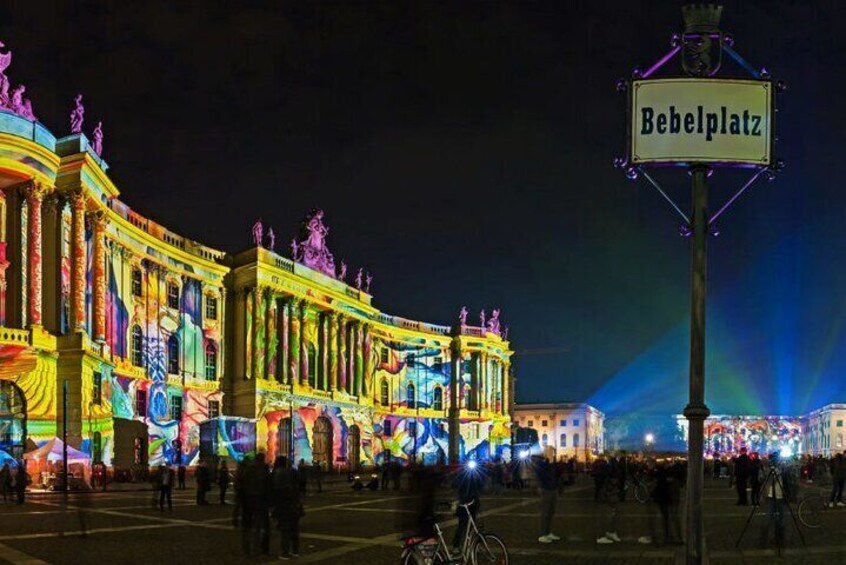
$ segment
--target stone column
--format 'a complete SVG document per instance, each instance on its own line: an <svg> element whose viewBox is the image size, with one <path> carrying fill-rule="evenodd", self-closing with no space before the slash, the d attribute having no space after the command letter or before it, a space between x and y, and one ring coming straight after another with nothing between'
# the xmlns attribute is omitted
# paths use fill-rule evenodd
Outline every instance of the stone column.
<svg viewBox="0 0 846 565"><path fill-rule="evenodd" d="M279 383L279 365L278 363L279 349L278 314L277 303L271 292L268 288L267 305L267 326L266 333L267 351L266 355L267 363L266 378L269 380L275 380Z"/></svg>
<svg viewBox="0 0 846 565"><path fill-rule="evenodd" d="M33 181L24 190L28 208L28 218L27 253L28 273L27 280L28 316L30 325L42 325L42 203L48 189L40 183Z"/></svg>
<svg viewBox="0 0 846 565"><path fill-rule="evenodd" d="M295 302L290 302L287 306L289 313L289 321L290 327L288 345L288 384L292 385L299 382L300 348L300 333L301 329L300 324L299 303Z"/></svg>
<svg viewBox="0 0 846 565"><path fill-rule="evenodd" d="M84 331L85 325L86 264L85 225L85 195L81 189L77 189L69 193L72 211L71 250L71 313L70 328L72 332Z"/></svg>
<svg viewBox="0 0 846 565"><path fill-rule="evenodd" d="M343 315L339 315L338 320L338 370L339 374L338 389L348 393L347 382L346 343L347 333L346 320Z"/></svg>
<svg viewBox="0 0 846 565"><path fill-rule="evenodd" d="M300 354L300 384L307 384L309 379L309 373L310 369L308 359L308 352L307 343L305 337L305 331L307 304L305 300L301 300L299 303L299 319L300 323L299 342L298 346Z"/></svg>
<svg viewBox="0 0 846 565"><path fill-rule="evenodd" d="M370 379L372 375L372 343L371 328L370 324L365 324L363 327L362 353L363 357L363 372L361 384L361 392L362 396L367 396L369 392L367 386L368 379Z"/></svg>
<svg viewBox="0 0 846 565"><path fill-rule="evenodd" d="M105 246L106 215L104 211L100 210L88 214L93 228L93 273L92 282L93 304L93 340L103 343L106 339L106 288L107 284Z"/></svg>
<svg viewBox="0 0 846 565"><path fill-rule="evenodd" d="M227 371L226 358L225 353L227 349L226 343L227 343L226 335L227 321L226 305L227 301L227 292L225 287L220 287L220 301L218 327L219 329L219 343L217 343L219 370L219 379L222 383Z"/></svg>
<svg viewBox="0 0 846 565"><path fill-rule="evenodd" d="M265 378L267 334L266 333L266 303L265 296L267 288L259 287L255 290L254 298L255 302L254 313L255 318L254 323L254 345L253 347L254 359L253 369L255 378Z"/></svg>
<svg viewBox="0 0 846 565"><path fill-rule="evenodd" d="M290 302L284 298L277 301L277 307L280 317L279 321L280 339L280 357L279 361L280 365L281 382L285 384L290 384L289 355L288 349L289 339L289 318L290 320L289 306Z"/></svg>
<svg viewBox="0 0 846 565"><path fill-rule="evenodd" d="M329 313L327 321L329 330L328 335L329 347L328 356L329 375L328 373L329 390L334 391L338 386L338 320L338 314L334 313Z"/></svg>
<svg viewBox="0 0 846 565"><path fill-rule="evenodd" d="M252 378L254 374L255 321L255 298L256 288L251 289L244 289L245 296L245 300L244 304L246 313L245 318L245 377L248 379Z"/></svg>
<svg viewBox="0 0 846 565"><path fill-rule="evenodd" d="M448 432L448 455L450 464L454 465L459 463L460 453L460 390L462 386L461 379L461 363L462 355L459 338L455 337L451 343L450 352L451 376L450 374L449 391Z"/></svg>
<svg viewBox="0 0 846 565"><path fill-rule="evenodd" d="M329 386L328 382L329 378L329 356L328 352L329 340L329 318L328 313L324 312L319 315L319 327L320 355L319 364L320 368L319 375L319 388L322 390L329 390Z"/></svg>
<svg viewBox="0 0 846 565"><path fill-rule="evenodd" d="M62 276L61 272L63 239L62 215L66 204L64 195L55 190L43 203L42 250L43 288L43 325L47 330L56 335L64 334L61 322L62 316Z"/></svg>
<svg viewBox="0 0 846 565"><path fill-rule="evenodd" d="M347 347L347 390L349 394L354 395L356 394L356 379L355 368L356 346L357 322L351 321L348 326L347 331L347 338L348 342Z"/></svg>

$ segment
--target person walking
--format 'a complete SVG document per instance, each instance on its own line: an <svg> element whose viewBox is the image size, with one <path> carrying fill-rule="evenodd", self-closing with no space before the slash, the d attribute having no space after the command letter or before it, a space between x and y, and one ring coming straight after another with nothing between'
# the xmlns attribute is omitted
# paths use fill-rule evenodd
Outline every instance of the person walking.
<svg viewBox="0 0 846 565"><path fill-rule="evenodd" d="M554 516L558 493L556 471L550 463L545 457L537 457L534 466L540 492L541 496L540 513L540 526L538 542L546 544L562 539L560 537L552 533L551 528L552 520Z"/></svg>
<svg viewBox="0 0 846 565"><path fill-rule="evenodd" d="M172 492L174 480L174 473L172 469L162 464L158 468L159 474L158 484L159 492L159 509L163 513L165 500L167 500L168 510L172 512Z"/></svg>
<svg viewBox="0 0 846 565"><path fill-rule="evenodd" d="M281 456L275 459L272 480L273 515L276 520L280 535L280 559L285 560L299 556L299 523L304 514L303 507L300 496L300 491L295 471L291 469L286 458Z"/></svg>
<svg viewBox="0 0 846 565"><path fill-rule="evenodd" d="M749 467L750 463L746 447L740 449L740 454L736 459L734 463L734 478L738 499L735 505L740 505L744 506L748 504L747 489L747 484L750 470Z"/></svg>
<svg viewBox="0 0 846 565"><path fill-rule="evenodd" d="M220 492L219 499L220 505L224 505L226 504L225 500L227 491L229 487L231 479L231 475L226 462L224 459L219 466L217 480Z"/></svg>
<svg viewBox="0 0 846 565"><path fill-rule="evenodd" d="M0 471L0 491L2 494L4 504L8 502L9 495L11 494L11 469L8 463L5 463Z"/></svg>
<svg viewBox="0 0 846 565"><path fill-rule="evenodd" d="M316 484L317 489L317 493L322 493L323 479L323 462L318 461L314 463L313 468L314 479Z"/></svg>
<svg viewBox="0 0 846 565"><path fill-rule="evenodd" d="M846 459L843 452L837 454L832 459L830 463L830 471L832 478L832 489L829 503L829 507L840 506L846 506L843 500L844 483L846 483Z"/></svg>
<svg viewBox="0 0 846 565"><path fill-rule="evenodd" d="M306 496L307 494L308 480L309 470L307 465L304 459L300 459L297 469L297 473L298 487L302 496Z"/></svg>
<svg viewBox="0 0 846 565"><path fill-rule="evenodd" d="M26 488L29 482L29 477L26 468L26 460L18 461L13 481L13 489L17 495L16 503L20 505L24 504Z"/></svg>
<svg viewBox="0 0 846 565"><path fill-rule="evenodd" d="M186 489L186 467L180 463L177 470L178 487L181 491Z"/></svg>
<svg viewBox="0 0 846 565"><path fill-rule="evenodd" d="M386 457L381 466L380 489L383 490L387 490L389 482L390 470L390 459Z"/></svg>
<svg viewBox="0 0 846 565"><path fill-rule="evenodd" d="M246 474L249 463L249 457L245 456L242 460L238 462L234 476L233 483L235 494L235 503L232 516L232 523L234 528L238 529L241 523L241 513L246 505L245 499L246 495L245 490L245 486Z"/></svg>

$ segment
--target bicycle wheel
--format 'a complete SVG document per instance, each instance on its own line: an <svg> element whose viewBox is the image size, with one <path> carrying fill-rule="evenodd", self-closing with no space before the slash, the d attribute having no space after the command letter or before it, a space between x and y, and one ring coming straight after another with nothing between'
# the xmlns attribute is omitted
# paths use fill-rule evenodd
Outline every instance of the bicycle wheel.
<svg viewBox="0 0 846 565"><path fill-rule="evenodd" d="M814 495L804 498L800 503L798 509L799 520L807 527L813 529L822 527L822 515L826 507L826 501L821 495Z"/></svg>
<svg viewBox="0 0 846 565"><path fill-rule="evenodd" d="M508 565L509 559L508 553L505 544L498 536L491 534L480 535L473 549L472 556L472 561L473 565Z"/></svg>

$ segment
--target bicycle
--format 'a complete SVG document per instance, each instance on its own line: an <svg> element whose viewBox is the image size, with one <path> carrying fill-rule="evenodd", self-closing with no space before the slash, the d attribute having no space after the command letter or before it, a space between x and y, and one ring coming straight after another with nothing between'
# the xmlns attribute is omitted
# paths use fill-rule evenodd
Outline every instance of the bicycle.
<svg viewBox="0 0 846 565"><path fill-rule="evenodd" d="M457 565L461 564L478 565L508 565L509 557L507 549L503 541L497 535L481 532L469 509L473 502L458 505L468 514L468 522L463 541L457 553L453 555L444 539L443 532L436 521L433 525L435 537L407 539L401 555L401 564L406 565Z"/></svg>
<svg viewBox="0 0 846 565"><path fill-rule="evenodd" d="M813 494L803 498L800 503L798 509L799 519L803 525L811 529L821 528L823 525L823 516L827 513L833 511L837 508L843 507L839 505L835 506L830 505L828 496L821 494Z"/></svg>

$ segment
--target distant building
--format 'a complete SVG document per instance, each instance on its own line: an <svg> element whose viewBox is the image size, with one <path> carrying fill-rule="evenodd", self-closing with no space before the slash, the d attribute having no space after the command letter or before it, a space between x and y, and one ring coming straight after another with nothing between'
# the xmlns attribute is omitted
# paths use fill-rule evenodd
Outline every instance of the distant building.
<svg viewBox="0 0 846 565"><path fill-rule="evenodd" d="M804 454L830 456L839 452L846 451L844 420L846 420L846 404L830 404L811 412L803 418L803 437L802 448Z"/></svg>
<svg viewBox="0 0 846 565"><path fill-rule="evenodd" d="M575 456L580 461L586 461L604 452L604 413L592 406L582 403L530 403L514 405L513 414L514 427L519 435L521 430L531 429L536 432L539 451L551 458L570 457Z"/></svg>

